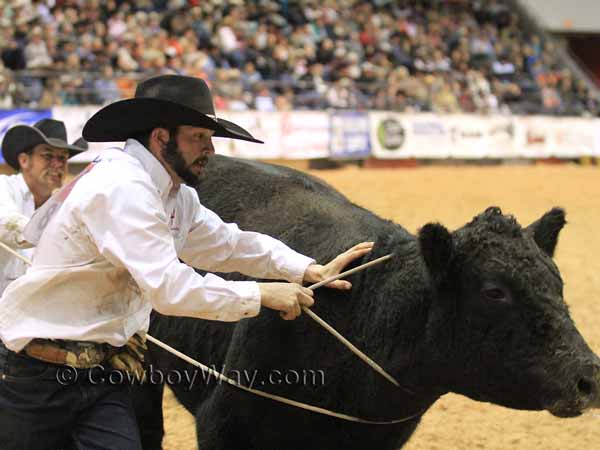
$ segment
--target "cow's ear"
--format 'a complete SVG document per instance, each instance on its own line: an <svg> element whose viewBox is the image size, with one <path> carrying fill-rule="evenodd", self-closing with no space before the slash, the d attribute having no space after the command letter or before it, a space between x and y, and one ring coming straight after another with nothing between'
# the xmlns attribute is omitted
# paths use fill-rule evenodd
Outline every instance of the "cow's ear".
<svg viewBox="0 0 600 450"><path fill-rule="evenodd" d="M554 208L547 212L539 219L528 226L526 231L530 233L539 247L549 256L552 257L556 247L559 233L566 223L565 212L562 208Z"/></svg>
<svg viewBox="0 0 600 450"><path fill-rule="evenodd" d="M418 236L421 253L430 272L435 275L442 276L446 271L450 263L452 255L452 237L449 231L442 225L438 223L428 223L419 230Z"/></svg>

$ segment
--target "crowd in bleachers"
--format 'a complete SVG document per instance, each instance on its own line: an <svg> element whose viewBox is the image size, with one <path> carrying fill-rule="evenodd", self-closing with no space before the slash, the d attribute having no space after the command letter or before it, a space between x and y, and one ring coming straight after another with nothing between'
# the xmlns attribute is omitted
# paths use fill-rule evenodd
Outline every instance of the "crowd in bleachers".
<svg viewBox="0 0 600 450"><path fill-rule="evenodd" d="M90 104L101 104L131 95L137 81L155 74L174 73L203 77L211 82L217 108L235 110L256 109L266 111L310 108L379 109L405 111L462 112L535 114L598 115L600 106L583 81L576 78L559 57L554 45L528 29L504 0L371 0L234 1L222 0L12 0L1 9L0 26L0 108Z"/></svg>

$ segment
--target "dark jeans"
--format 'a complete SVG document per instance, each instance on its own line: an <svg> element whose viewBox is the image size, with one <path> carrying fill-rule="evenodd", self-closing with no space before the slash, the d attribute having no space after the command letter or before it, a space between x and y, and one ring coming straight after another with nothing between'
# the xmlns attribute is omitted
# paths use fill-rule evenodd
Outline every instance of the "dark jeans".
<svg viewBox="0 0 600 450"><path fill-rule="evenodd" d="M8 350L0 341L0 450L45 450L100 449L141 450L139 434L129 395L129 383L102 382L104 370L80 370L42 362Z"/></svg>

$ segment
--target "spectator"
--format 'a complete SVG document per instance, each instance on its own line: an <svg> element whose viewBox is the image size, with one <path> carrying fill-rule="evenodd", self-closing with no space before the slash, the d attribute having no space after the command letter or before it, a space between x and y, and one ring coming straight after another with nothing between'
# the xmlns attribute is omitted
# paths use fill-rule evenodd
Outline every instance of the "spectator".
<svg viewBox="0 0 600 450"><path fill-rule="evenodd" d="M254 109L265 112L271 112L276 110L275 104L271 93L266 85L262 84L263 85L258 85L257 92L254 103Z"/></svg>
<svg viewBox="0 0 600 450"><path fill-rule="evenodd" d="M492 67L492 73L496 76L501 79L512 79L512 78L516 71L515 66L510 60L507 54L503 53L505 54L501 54L497 60L493 62Z"/></svg>
<svg viewBox="0 0 600 450"><path fill-rule="evenodd" d="M10 109L14 107L14 95L16 90L16 86L9 77L9 73L5 72L2 68L0 71L0 109Z"/></svg>
<svg viewBox="0 0 600 450"><path fill-rule="evenodd" d="M459 112L459 105L455 93L459 91L455 88L453 91L453 86L443 78L439 78L433 83L432 90L432 96L431 100L433 112L440 113L454 113Z"/></svg>
<svg viewBox="0 0 600 450"><path fill-rule="evenodd" d="M26 67L29 69L34 69L47 68L52 64L52 60L49 55L46 42L42 38L42 31L40 27L34 27L31 33L29 42L25 48L25 55Z"/></svg>
<svg viewBox="0 0 600 450"><path fill-rule="evenodd" d="M94 81L94 90L97 96L96 103L105 104L118 100L121 96L119 88L117 84L114 80L114 72L113 67L107 64L102 68L102 77Z"/></svg>
<svg viewBox="0 0 600 450"><path fill-rule="evenodd" d="M262 81L262 77L260 73L256 69L255 65L251 62L247 62L244 67L241 77L243 86L245 90L251 91L254 86L258 83Z"/></svg>
<svg viewBox="0 0 600 450"><path fill-rule="evenodd" d="M290 87L294 94L285 98L296 108L350 107L373 108L386 104L391 108L424 111L443 109L485 113L501 110L587 114L597 110L597 102L588 91L577 87L577 79L562 82L564 69L554 45L524 27L506 0L455 1L369 2L362 0L328 0L324 2L288 3L249 1L241 7L238 3L213 0L192 3L191 9L182 9L189 3L183 0L89 1L60 1L49 7L39 1L22 0L13 2L0 13L0 49L5 67L13 71L31 68L43 71L38 75L14 73L19 102L32 106L59 95L70 102L105 102L107 98L94 90L105 88L104 68L109 65L115 69L115 83L121 92L128 92L138 79L159 73L178 73L196 76L215 82L216 98L237 108L257 103L255 86L267 80L270 92L258 99L261 107L272 108L278 95ZM225 88L218 87L224 72L231 69L241 71L240 80L233 83L226 77ZM60 76L67 70L85 72L76 79ZM394 74L400 66L408 72L400 79ZM246 92L243 96L238 91L240 82ZM46 96L42 89L52 90ZM59 84L48 82L57 78Z"/></svg>

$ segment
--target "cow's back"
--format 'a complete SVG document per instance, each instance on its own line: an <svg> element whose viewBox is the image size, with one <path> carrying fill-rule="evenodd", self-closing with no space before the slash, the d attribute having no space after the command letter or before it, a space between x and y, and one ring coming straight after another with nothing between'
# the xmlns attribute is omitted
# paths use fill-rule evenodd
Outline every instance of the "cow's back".
<svg viewBox="0 0 600 450"><path fill-rule="evenodd" d="M370 212L351 203L347 198L323 181L317 178L290 168L254 161L215 156L210 162L197 190L202 204L217 213L224 221L237 223L241 229L261 232L278 238L296 250L319 259L333 257L338 250L347 248L361 238L368 240L377 238L374 234L381 233L382 220ZM394 225L395 231L400 227Z"/></svg>

